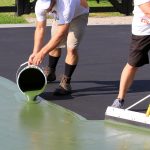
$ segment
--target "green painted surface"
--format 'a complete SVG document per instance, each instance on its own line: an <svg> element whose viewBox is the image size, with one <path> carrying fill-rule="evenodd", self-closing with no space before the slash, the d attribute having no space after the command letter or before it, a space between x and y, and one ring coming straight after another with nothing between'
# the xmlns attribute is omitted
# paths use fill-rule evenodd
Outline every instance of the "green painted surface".
<svg viewBox="0 0 150 150"><path fill-rule="evenodd" d="M0 149L5 150L93 150L150 150L150 139L149 132L131 128L132 127L119 126L103 121L91 121L87 120L80 116L72 112L54 104L44 101L39 102L41 103L35 104L27 103L26 98L18 89L16 84L4 78L0 77Z"/></svg>

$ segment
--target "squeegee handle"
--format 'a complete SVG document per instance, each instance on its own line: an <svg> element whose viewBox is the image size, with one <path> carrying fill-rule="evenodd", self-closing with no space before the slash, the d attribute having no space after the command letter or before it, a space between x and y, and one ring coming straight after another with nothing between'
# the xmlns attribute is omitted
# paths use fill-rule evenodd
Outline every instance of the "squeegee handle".
<svg viewBox="0 0 150 150"><path fill-rule="evenodd" d="M125 109L128 110L132 108L140 103L144 101L150 97L150 95L147 95L147 96L140 100L135 103L127 108Z"/></svg>

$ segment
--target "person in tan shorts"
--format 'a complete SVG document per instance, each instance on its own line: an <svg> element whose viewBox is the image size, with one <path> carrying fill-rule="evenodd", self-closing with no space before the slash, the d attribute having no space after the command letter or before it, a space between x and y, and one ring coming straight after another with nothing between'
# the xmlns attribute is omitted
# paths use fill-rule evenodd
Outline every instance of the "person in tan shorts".
<svg viewBox="0 0 150 150"><path fill-rule="evenodd" d="M78 52L79 46L87 26L88 20L89 8L86 0L37 0L35 8L35 12L37 20L36 28L35 32L34 41L34 46L32 54L29 57L28 63L30 64L37 65L41 64L44 58L48 53L49 55L49 65L45 68L45 72L47 77L47 82L51 82L56 80L56 74L55 74L58 61L61 55L61 49L65 47L66 47L67 51L65 61L65 70L62 77L58 88L54 91L54 95L66 95L71 94L72 91L71 84L70 85L72 75L77 65L78 61ZM45 44L47 45L43 45L43 42L45 30L46 25L47 15L53 15L54 19L51 30L51 39Z"/></svg>

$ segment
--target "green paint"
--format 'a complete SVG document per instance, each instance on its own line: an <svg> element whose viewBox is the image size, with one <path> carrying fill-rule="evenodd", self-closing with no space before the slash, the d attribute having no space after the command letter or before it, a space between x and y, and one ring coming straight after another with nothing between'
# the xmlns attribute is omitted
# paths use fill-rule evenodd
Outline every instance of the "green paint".
<svg viewBox="0 0 150 150"><path fill-rule="evenodd" d="M1 149L12 150L93 150L150 150L150 138L149 133L141 130L139 132L138 128L134 129L129 127L111 124L103 120L99 121L98 120L94 121L87 120L83 118L77 114L57 105L43 100L37 104L31 103L27 103L25 95L22 94L14 83L4 78L0 77L0 141L0 145Z"/></svg>
<svg viewBox="0 0 150 150"><path fill-rule="evenodd" d="M37 91L29 91L24 93L27 98L27 101L30 102L34 102L35 100L36 95L37 96L36 92L37 94Z"/></svg>
<svg viewBox="0 0 150 150"><path fill-rule="evenodd" d="M141 133L146 132L144 133L149 135L150 134L150 130L147 128L142 127L133 125L132 124L124 123L118 121L110 120L105 120L105 124L107 124L107 126L115 127L116 128L124 129L124 128L131 131L140 133L143 132Z"/></svg>
<svg viewBox="0 0 150 150"><path fill-rule="evenodd" d="M27 98L27 102L30 103L38 103L39 101L35 98L42 93L44 91L45 87L45 85L42 89L38 90L30 91L24 92L24 94Z"/></svg>

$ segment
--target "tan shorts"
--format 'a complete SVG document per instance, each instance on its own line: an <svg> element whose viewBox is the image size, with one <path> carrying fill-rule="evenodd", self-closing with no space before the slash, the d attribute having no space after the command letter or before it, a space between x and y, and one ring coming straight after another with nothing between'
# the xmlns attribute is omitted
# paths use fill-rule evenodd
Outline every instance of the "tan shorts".
<svg viewBox="0 0 150 150"><path fill-rule="evenodd" d="M68 34L66 35L57 48L63 48L67 46L67 48L78 49L80 43L82 39L84 33L87 26L88 20L88 14L83 14L85 15L81 15L75 18L71 21ZM52 24L51 35L53 37L57 31L58 26L57 21L54 20Z"/></svg>

